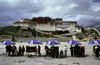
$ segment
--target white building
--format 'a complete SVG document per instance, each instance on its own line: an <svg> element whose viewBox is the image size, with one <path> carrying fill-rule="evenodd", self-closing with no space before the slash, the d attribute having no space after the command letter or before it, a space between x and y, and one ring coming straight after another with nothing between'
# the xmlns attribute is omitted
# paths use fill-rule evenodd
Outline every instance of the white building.
<svg viewBox="0 0 100 65"><path fill-rule="evenodd" d="M77 22L71 22L67 21L65 22L60 23L62 24L57 24L56 26L56 30L64 30L62 31L69 30L75 30L75 27Z"/></svg>
<svg viewBox="0 0 100 65"><path fill-rule="evenodd" d="M76 27L78 26L76 21L64 21L60 24L57 24L56 26L56 30L60 30L65 31L67 30L72 31L81 32L81 28Z"/></svg>
<svg viewBox="0 0 100 65"><path fill-rule="evenodd" d="M22 18L21 20L14 23L13 22L13 26L20 26L25 29L27 29L29 27L35 27L35 22L31 22L31 20L29 19L25 19L23 20Z"/></svg>
<svg viewBox="0 0 100 65"><path fill-rule="evenodd" d="M55 31L56 30L55 23L48 22L47 24L43 23L45 24L41 23L37 24L35 28L40 30L47 31Z"/></svg>
<svg viewBox="0 0 100 65"><path fill-rule="evenodd" d="M25 29L29 28L27 27L34 28L35 28L39 30L48 31L66 31L67 30L72 31L81 32L81 29L76 27L78 26L78 25L76 21L62 21L62 19L58 18L56 19L52 19L46 22L44 22L40 23L40 21L38 24L38 21L35 21L35 22L30 19L23 19L25 20L22 19L18 22L13 23L13 26L20 26L24 28Z"/></svg>

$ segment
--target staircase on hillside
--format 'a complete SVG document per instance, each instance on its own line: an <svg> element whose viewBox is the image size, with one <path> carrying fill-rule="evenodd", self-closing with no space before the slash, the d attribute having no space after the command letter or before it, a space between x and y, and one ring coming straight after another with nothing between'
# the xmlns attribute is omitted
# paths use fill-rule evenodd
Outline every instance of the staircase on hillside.
<svg viewBox="0 0 100 65"><path fill-rule="evenodd" d="M73 35L77 33L77 32L69 30L69 33Z"/></svg>
<svg viewBox="0 0 100 65"><path fill-rule="evenodd" d="M100 35L100 33L95 27L96 32Z"/></svg>
<svg viewBox="0 0 100 65"><path fill-rule="evenodd" d="M52 33L43 32L35 28L35 30L43 34L50 34Z"/></svg>
<svg viewBox="0 0 100 65"><path fill-rule="evenodd" d="M55 37L63 37L60 35L54 35L51 33L43 32L35 28L35 30L43 34L49 34Z"/></svg>
<svg viewBox="0 0 100 65"><path fill-rule="evenodd" d="M21 30L17 33L20 37L20 35L22 31L22 27Z"/></svg>
<svg viewBox="0 0 100 65"><path fill-rule="evenodd" d="M55 37L63 37L63 34L62 34L60 35L55 35L51 33L44 32L40 30L38 30L38 29L34 27L34 29L38 32L42 33L43 34L49 34ZM64 34L64 35L73 35L77 33L77 32L74 31L74 32L70 30L69 33Z"/></svg>

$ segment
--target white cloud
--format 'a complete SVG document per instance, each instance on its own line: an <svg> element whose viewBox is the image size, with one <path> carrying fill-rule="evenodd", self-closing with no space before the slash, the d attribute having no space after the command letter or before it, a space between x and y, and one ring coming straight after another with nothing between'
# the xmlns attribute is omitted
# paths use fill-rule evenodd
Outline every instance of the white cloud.
<svg viewBox="0 0 100 65"><path fill-rule="evenodd" d="M69 8L73 8L79 6L77 4L73 3L70 5L69 4Z"/></svg>

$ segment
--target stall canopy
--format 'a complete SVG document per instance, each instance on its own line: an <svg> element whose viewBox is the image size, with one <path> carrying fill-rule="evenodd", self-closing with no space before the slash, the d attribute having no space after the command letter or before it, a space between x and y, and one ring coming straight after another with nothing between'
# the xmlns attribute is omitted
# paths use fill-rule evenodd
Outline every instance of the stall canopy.
<svg viewBox="0 0 100 65"><path fill-rule="evenodd" d="M2 42L1 45L15 45L16 43L12 41L7 40L7 41Z"/></svg>
<svg viewBox="0 0 100 65"><path fill-rule="evenodd" d="M67 44L74 45L83 45L81 43L75 40L73 40L68 42L67 43Z"/></svg>
<svg viewBox="0 0 100 65"><path fill-rule="evenodd" d="M56 40L51 40L47 42L46 45L56 45L61 43Z"/></svg>

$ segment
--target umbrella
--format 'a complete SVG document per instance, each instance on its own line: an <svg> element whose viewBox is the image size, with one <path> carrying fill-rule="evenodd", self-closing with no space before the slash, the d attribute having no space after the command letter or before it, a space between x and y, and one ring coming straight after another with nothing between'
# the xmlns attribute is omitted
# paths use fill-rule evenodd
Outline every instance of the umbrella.
<svg viewBox="0 0 100 65"><path fill-rule="evenodd" d="M74 40L67 42L68 44L75 45L83 45L79 42Z"/></svg>
<svg viewBox="0 0 100 65"><path fill-rule="evenodd" d="M16 43L12 41L6 40L8 41L4 41L3 43L0 44L5 45L15 45Z"/></svg>
<svg viewBox="0 0 100 65"><path fill-rule="evenodd" d="M47 42L46 45L56 45L61 43L56 40L51 40Z"/></svg>
<svg viewBox="0 0 100 65"><path fill-rule="evenodd" d="M100 44L100 40L94 40L92 41L91 41L87 44L99 45Z"/></svg>
<svg viewBox="0 0 100 65"><path fill-rule="evenodd" d="M38 40L32 40L27 43L29 44L41 44L43 43Z"/></svg>

